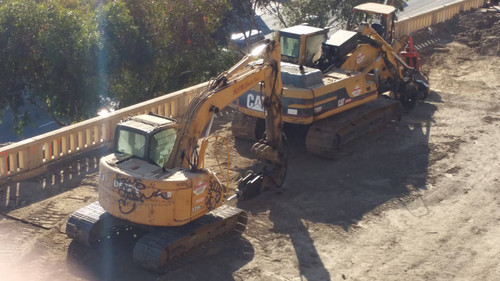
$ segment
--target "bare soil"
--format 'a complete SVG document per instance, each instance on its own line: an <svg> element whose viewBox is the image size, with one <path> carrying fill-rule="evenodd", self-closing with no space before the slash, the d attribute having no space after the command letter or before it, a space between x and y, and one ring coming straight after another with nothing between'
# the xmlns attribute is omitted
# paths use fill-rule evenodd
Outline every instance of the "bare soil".
<svg viewBox="0 0 500 281"><path fill-rule="evenodd" d="M249 212L249 222L246 232L240 236L234 235L208 243L162 274L148 272L133 264L131 257L133 239L127 235L106 241L96 248L88 249L68 239L65 234L65 223L70 213L96 199L97 155L87 155L82 161L51 167L51 173L29 181L7 184L0 187L0 273L1 280L498 280L500 273L500 103L498 96L500 92L500 15L478 12L458 16L452 21L421 33L417 39L423 41L438 36L445 44L430 46L423 50L424 64L432 89L430 96L420 103L416 111L405 115L397 130L360 142L350 154L335 161L317 158L305 153L303 138L304 130L296 127L287 128L290 145L289 170L284 186L261 194L251 201L242 202L237 205ZM222 113L216 120L216 133L227 138L230 149L230 188L235 188L237 180L249 170L259 165L249 151L251 143L234 139L230 132L231 110ZM223 145L219 145L220 163L227 164ZM212 156L206 164L213 169L219 168ZM218 175L224 180L226 175L224 171Z"/></svg>

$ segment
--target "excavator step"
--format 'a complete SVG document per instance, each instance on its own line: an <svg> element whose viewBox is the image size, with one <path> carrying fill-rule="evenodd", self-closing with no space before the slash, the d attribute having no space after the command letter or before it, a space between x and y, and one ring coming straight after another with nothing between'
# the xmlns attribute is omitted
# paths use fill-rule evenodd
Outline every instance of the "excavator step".
<svg viewBox="0 0 500 281"><path fill-rule="evenodd" d="M376 131L389 125L399 122L401 118L402 110L401 105L399 101L383 98L379 98L362 106L350 110L330 118L315 122L309 129L306 138L306 150L312 154L320 157L334 159L338 157L346 147L367 134Z"/></svg>

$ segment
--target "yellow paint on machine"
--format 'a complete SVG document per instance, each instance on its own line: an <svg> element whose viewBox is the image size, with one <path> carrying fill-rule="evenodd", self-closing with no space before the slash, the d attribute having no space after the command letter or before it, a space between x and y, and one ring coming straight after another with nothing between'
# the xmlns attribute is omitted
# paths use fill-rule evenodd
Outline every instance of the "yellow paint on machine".
<svg viewBox="0 0 500 281"><path fill-rule="evenodd" d="M288 87L284 87L283 96L285 98L294 98L304 100L308 100L311 102L304 104L290 104L289 107L296 108L305 109L312 108L314 104L314 94L312 90L307 88L298 88L291 85L286 86ZM283 115L282 118L283 122L289 123L302 124L310 124L314 121L312 116L304 117L296 117L288 115ZM259 118L265 118L264 113L261 111L251 109L243 107L239 107L238 110L247 115ZM257 85L251 89L256 92L260 92L260 85Z"/></svg>
<svg viewBox="0 0 500 281"><path fill-rule="evenodd" d="M100 205L114 216L131 222L157 226L172 225L182 225L199 217L206 213L205 203L199 203L199 199L208 196L209 189L208 184L214 177L210 171L206 169L195 172L184 169L176 169L155 179L152 175L160 167L142 163L141 167L136 169L124 169L117 164L108 164L113 161L114 154L101 158L98 191ZM221 200L216 204L217 208L225 202L225 196L220 196ZM195 187L198 187L197 192L193 192ZM205 187L199 186L205 182Z"/></svg>
<svg viewBox="0 0 500 281"><path fill-rule="evenodd" d="M376 88L376 84L360 72L347 71L341 70L336 70L323 76L323 84L318 85L308 88L299 88L289 85L284 88L283 98L291 98L303 100L306 104L288 104L288 108L301 109L307 109L320 107L339 98L337 95L322 99L322 97L345 88L350 98L355 98L364 95L369 92L373 92ZM303 117L305 116L296 117L289 115L283 115L283 121L288 123L303 124L310 124L315 121L323 119L376 99L378 95L373 95L361 99L351 103L346 104L318 115ZM260 118L264 118L263 112L241 107L238 109L243 113L247 115ZM260 84L251 90L260 91ZM364 59L362 63L368 61L368 59Z"/></svg>
<svg viewBox="0 0 500 281"><path fill-rule="evenodd" d="M315 120L320 120L340 113L350 109L366 103L371 101L377 99L378 95L374 94L363 99L353 102L346 104L341 107L326 112L322 114L318 115L315 116Z"/></svg>

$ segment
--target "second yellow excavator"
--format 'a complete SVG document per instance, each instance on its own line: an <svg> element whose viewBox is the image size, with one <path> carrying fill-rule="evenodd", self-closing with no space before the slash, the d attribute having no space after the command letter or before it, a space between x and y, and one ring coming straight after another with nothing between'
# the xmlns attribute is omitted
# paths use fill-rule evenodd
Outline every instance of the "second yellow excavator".
<svg viewBox="0 0 500 281"><path fill-rule="evenodd" d="M396 122L401 118L402 109L411 110L415 107L419 98L427 95L429 87L416 70L408 65L398 53L402 50L406 37L398 41L393 40L395 7L377 3L365 3L354 8L355 12L360 12L366 15L355 31L339 30L328 38L329 29L300 25L286 28L277 32L277 38L280 42L282 63L281 68L284 88L282 100L283 123L303 125L308 128L305 143L307 152L320 157L334 158L348 145L368 133ZM264 114L261 96L266 87L260 83L242 96L236 102L238 111L233 118L232 127L234 136L244 139L255 139L264 134ZM367 23L374 17L380 17L380 22Z"/></svg>

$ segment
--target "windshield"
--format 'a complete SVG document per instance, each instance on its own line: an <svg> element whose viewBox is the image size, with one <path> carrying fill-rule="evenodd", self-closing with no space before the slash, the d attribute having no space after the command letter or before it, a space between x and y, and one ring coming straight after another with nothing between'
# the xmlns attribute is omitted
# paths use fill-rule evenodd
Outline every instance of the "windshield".
<svg viewBox="0 0 500 281"><path fill-rule="evenodd" d="M316 34L318 35L309 36L306 40L306 58L305 65L307 65L312 66L314 61L318 60L321 55L321 50L322 42L323 42L327 39L327 35L325 34Z"/></svg>
<svg viewBox="0 0 500 281"><path fill-rule="evenodd" d="M299 53L300 49L299 38L294 38L280 35L280 40L281 50L282 60L285 61L297 63L298 61Z"/></svg>
<svg viewBox="0 0 500 281"><path fill-rule="evenodd" d="M135 157L144 158L145 154L145 149L146 139L145 135L131 131L123 129L119 129L117 139L118 137L116 152L137 156Z"/></svg>
<svg viewBox="0 0 500 281"><path fill-rule="evenodd" d="M149 159L157 165L163 167L164 163L168 160L176 139L176 128L170 128L165 130L160 131L152 136L150 140Z"/></svg>

